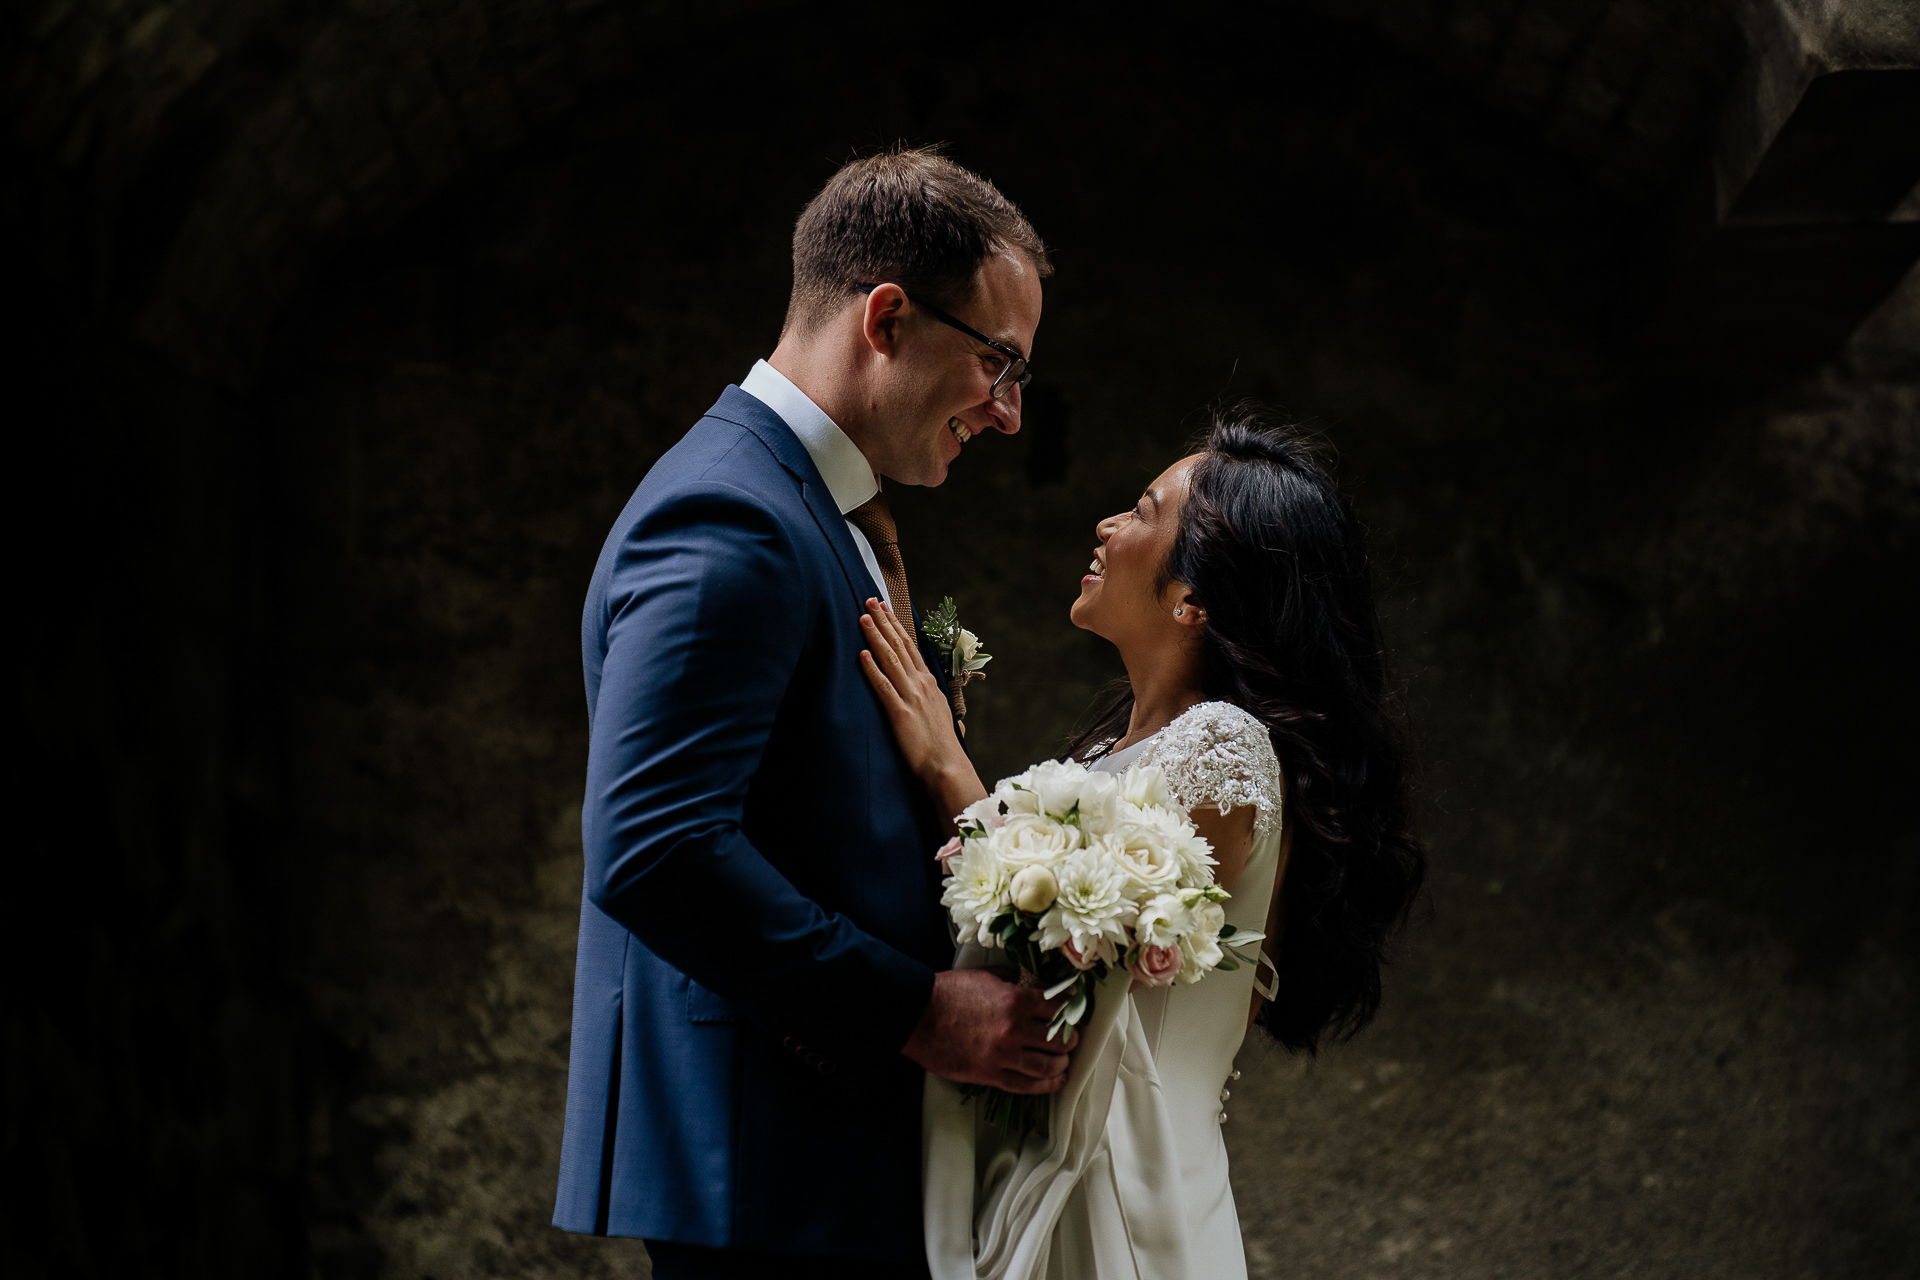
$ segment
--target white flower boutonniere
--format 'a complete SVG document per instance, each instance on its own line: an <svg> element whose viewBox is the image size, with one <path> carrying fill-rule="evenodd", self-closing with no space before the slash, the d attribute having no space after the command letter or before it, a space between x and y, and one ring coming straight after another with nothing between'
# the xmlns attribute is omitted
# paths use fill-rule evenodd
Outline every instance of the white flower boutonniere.
<svg viewBox="0 0 1920 1280"><path fill-rule="evenodd" d="M992 660L976 635L959 624L953 598L945 597L940 604L928 612L923 622L923 630L942 658L950 696L957 717L964 721L966 710L963 689L972 680L985 678L983 668Z"/></svg>

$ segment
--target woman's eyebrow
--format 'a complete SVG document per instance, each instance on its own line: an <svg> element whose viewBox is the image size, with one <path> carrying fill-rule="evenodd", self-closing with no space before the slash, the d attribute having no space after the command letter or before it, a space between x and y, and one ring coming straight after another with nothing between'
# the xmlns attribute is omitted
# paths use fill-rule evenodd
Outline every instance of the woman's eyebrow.
<svg viewBox="0 0 1920 1280"><path fill-rule="evenodd" d="M1159 504L1157 497L1151 489L1143 492L1143 498L1153 503L1157 511Z"/></svg>

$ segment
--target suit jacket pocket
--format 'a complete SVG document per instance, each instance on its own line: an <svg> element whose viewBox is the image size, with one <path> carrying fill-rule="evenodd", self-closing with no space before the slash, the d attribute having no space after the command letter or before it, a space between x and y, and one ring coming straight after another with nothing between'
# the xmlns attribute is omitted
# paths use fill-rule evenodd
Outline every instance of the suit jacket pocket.
<svg viewBox="0 0 1920 1280"><path fill-rule="evenodd" d="M697 1024L720 1023L731 1023L740 1021L737 1010L726 999L689 978L688 987L687 1012L688 1022Z"/></svg>

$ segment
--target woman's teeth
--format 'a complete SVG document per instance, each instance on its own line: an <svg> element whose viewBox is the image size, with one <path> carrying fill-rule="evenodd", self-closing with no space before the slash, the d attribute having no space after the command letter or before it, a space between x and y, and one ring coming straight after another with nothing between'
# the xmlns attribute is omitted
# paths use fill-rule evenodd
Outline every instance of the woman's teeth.
<svg viewBox="0 0 1920 1280"><path fill-rule="evenodd" d="M973 433L966 425L956 418L950 419L949 426L958 441L964 446L972 437Z"/></svg>
<svg viewBox="0 0 1920 1280"><path fill-rule="evenodd" d="M1090 562L1089 568L1089 572L1096 576L1103 576L1103 570L1099 561L1096 559Z"/></svg>

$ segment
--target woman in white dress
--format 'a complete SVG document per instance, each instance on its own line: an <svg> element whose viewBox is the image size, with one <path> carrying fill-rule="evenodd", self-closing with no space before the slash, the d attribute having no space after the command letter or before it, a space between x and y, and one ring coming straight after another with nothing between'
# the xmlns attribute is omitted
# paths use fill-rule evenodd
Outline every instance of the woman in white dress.
<svg viewBox="0 0 1920 1280"><path fill-rule="evenodd" d="M1236 1280L1246 1271L1221 1132L1234 1057L1252 1018L1288 1049L1314 1052L1322 1035L1351 1036L1374 1016L1386 943L1421 885L1425 854L1409 830L1404 749L1391 712L1361 529L1329 472L1302 437L1245 415L1217 421L1201 449L1158 476L1132 510L1099 521L1094 559L1072 607L1072 622L1114 643L1129 673L1126 685L1067 753L1099 770L1155 763L1213 848L1230 924L1267 934L1259 967L1212 973L1194 986L1143 986L1109 979L1065 1087L1054 1098L1049 1136L1008 1141L980 1122L952 1084L929 1077L926 1108L926 1231L934 1280ZM871 646L862 660L909 760L944 813L954 814L988 794L954 736L944 688L877 602L861 620ZM994 961L975 946L955 959L961 967Z"/></svg>

